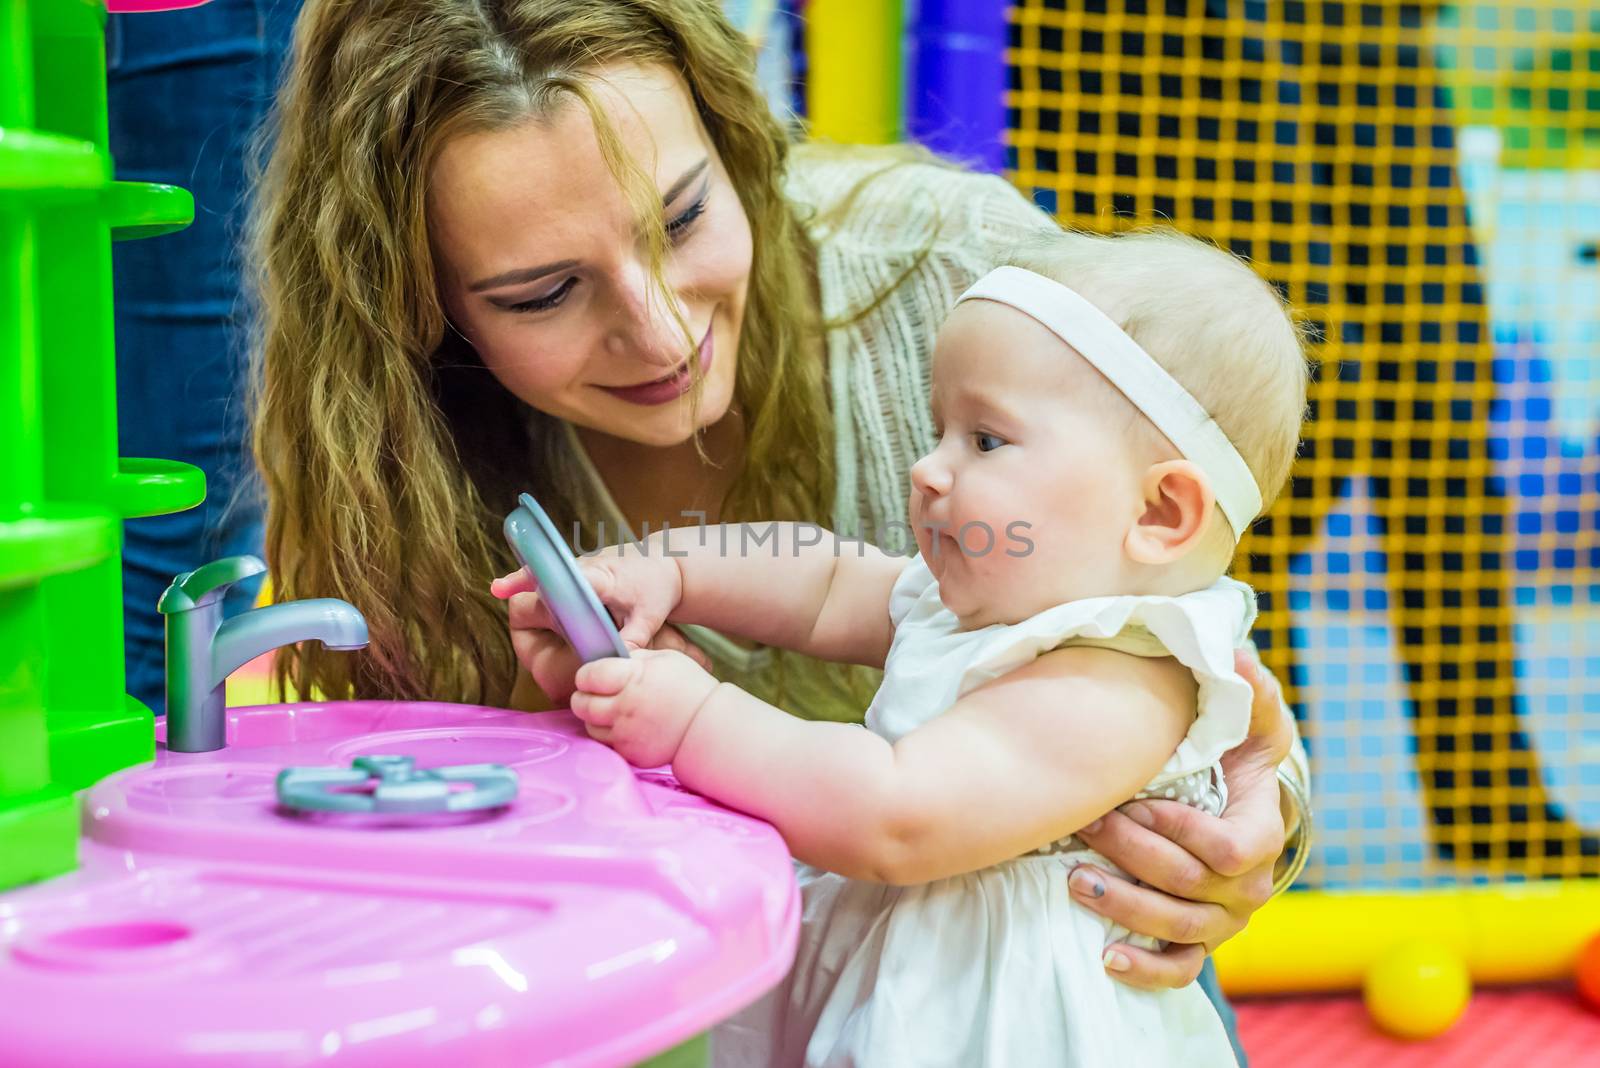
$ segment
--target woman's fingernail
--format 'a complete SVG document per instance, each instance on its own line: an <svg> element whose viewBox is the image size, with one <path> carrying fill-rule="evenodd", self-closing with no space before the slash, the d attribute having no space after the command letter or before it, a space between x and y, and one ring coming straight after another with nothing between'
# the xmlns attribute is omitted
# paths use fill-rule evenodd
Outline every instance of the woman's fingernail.
<svg viewBox="0 0 1600 1068"><path fill-rule="evenodd" d="M1107 949L1103 954L1102 960L1105 968L1110 971L1117 972L1127 971L1131 965L1127 956L1112 949Z"/></svg>
<svg viewBox="0 0 1600 1068"><path fill-rule="evenodd" d="M1133 803L1123 809L1124 814L1141 826L1151 828L1154 824L1154 817L1148 805Z"/></svg>
<svg viewBox="0 0 1600 1068"><path fill-rule="evenodd" d="M1103 824L1103 818L1098 818L1081 828L1079 833L1092 835L1100 829Z"/></svg>
<svg viewBox="0 0 1600 1068"><path fill-rule="evenodd" d="M1080 868L1073 871L1069 877L1069 886L1074 892L1086 897L1101 898L1105 892L1104 884L1086 869Z"/></svg>

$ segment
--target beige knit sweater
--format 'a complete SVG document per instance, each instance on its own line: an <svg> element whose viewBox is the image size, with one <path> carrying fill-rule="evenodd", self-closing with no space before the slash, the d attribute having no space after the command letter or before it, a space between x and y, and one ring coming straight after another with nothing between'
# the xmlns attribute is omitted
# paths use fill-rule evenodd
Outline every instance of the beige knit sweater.
<svg viewBox="0 0 1600 1068"><path fill-rule="evenodd" d="M961 293L1031 234L1056 225L1003 179L919 161L887 165L884 156L866 152L822 154L814 149L793 166L789 192L796 205L815 208L821 220L810 229L817 246L822 307L825 323L848 322L828 332L827 345L836 434L837 491L833 518L841 533L872 536L906 520L910 467L936 443L929 407L931 351L936 333ZM860 189L840 219L829 212L855 189ZM887 290L889 294L866 316L848 321Z"/></svg>

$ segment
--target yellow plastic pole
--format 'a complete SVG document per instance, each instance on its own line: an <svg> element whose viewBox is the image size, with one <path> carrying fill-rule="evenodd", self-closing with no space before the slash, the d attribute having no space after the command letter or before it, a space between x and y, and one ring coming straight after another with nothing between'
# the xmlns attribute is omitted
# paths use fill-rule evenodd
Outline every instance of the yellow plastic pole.
<svg viewBox="0 0 1600 1068"><path fill-rule="evenodd" d="M1217 949L1215 960L1221 985L1229 995L1268 994L1359 989L1367 970L1388 950L1405 941L1428 939L1460 955L1476 984L1550 981L1570 977L1581 946L1600 932L1600 882L1574 880L1408 892L1295 893L1283 895L1253 917L1247 930Z"/></svg>
<svg viewBox="0 0 1600 1068"><path fill-rule="evenodd" d="M902 140L902 0L809 0L805 8L805 33L807 60L807 110L812 138L836 143L887 144Z"/></svg>

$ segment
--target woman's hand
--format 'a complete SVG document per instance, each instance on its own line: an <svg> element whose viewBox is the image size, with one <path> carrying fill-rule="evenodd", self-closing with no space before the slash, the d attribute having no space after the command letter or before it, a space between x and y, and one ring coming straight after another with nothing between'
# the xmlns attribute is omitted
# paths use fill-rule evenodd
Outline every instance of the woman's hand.
<svg viewBox="0 0 1600 1068"><path fill-rule="evenodd" d="M1245 927L1251 914L1270 898L1274 865L1286 840L1276 771L1292 745L1292 732L1276 681L1247 650L1236 654L1236 669L1251 685L1255 694L1248 737L1222 760L1229 793L1228 807L1220 818L1178 802L1145 800L1128 803L1080 832L1082 840L1146 885L1139 886L1089 865L1079 865L1068 878L1074 900L1134 932L1170 942L1165 951L1150 951L1119 943L1107 949L1104 964L1114 977L1134 987L1153 989L1184 986L1196 978L1209 952Z"/></svg>

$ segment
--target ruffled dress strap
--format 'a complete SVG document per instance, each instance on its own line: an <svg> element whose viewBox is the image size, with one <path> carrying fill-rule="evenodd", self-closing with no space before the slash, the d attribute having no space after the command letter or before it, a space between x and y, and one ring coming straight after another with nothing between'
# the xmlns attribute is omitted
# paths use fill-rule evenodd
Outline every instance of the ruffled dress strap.
<svg viewBox="0 0 1600 1068"><path fill-rule="evenodd" d="M1253 591L1240 582L1224 577L1208 588L1177 596L1115 596L1085 599L1057 606L1015 625L994 629L966 666L956 690L959 695L1027 663L1046 652L1065 646L1103 647L1145 657L1173 657L1192 671L1198 683L1197 716L1171 758L1147 789L1191 775L1216 764L1223 754L1243 741L1248 731L1253 693L1248 683L1234 670L1234 653L1247 642L1257 611Z"/></svg>

